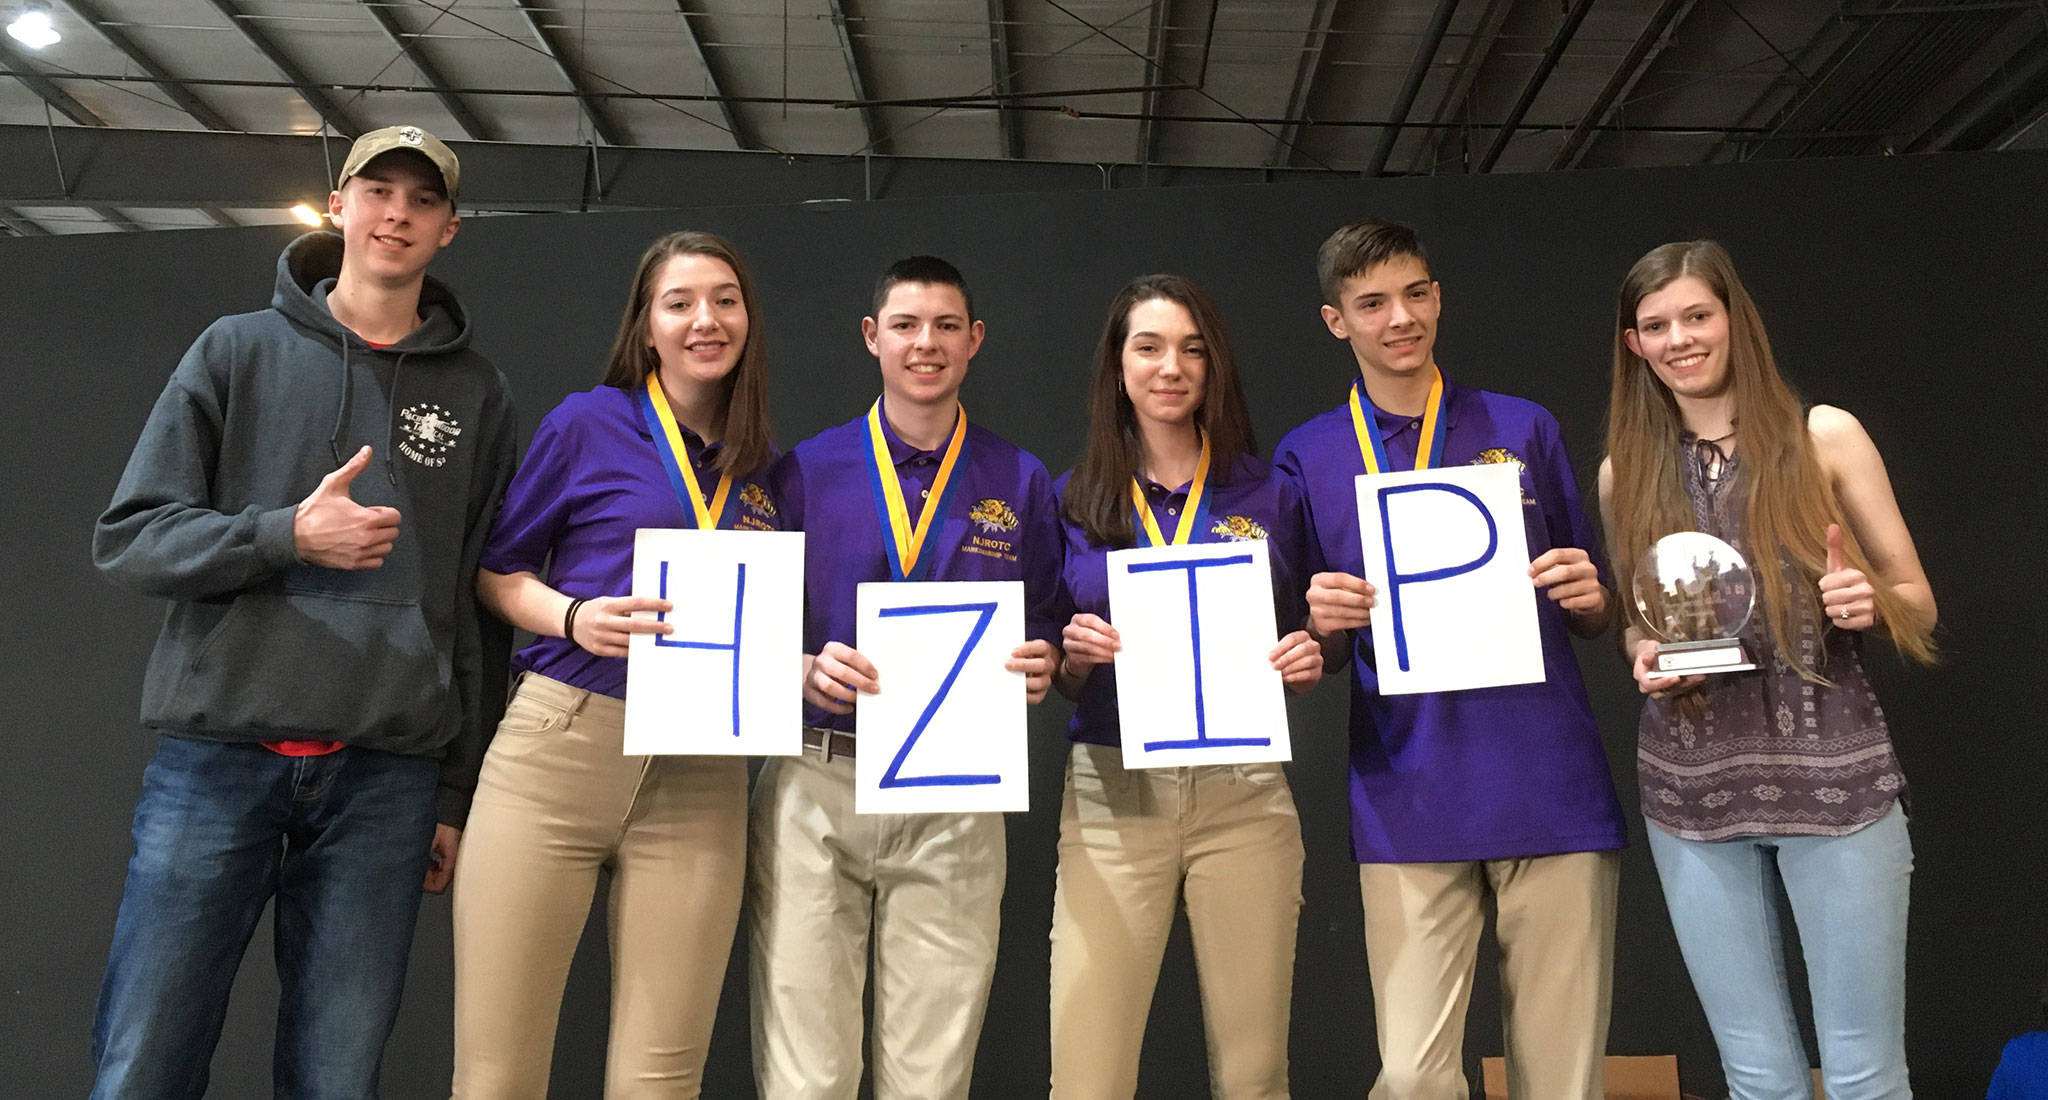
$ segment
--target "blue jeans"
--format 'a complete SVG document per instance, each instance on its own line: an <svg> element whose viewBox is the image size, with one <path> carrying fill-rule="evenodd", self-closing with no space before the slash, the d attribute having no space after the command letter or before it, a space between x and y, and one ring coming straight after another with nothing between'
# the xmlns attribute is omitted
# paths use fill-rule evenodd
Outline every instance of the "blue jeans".
<svg viewBox="0 0 2048 1100"><path fill-rule="evenodd" d="M91 1045L98 1072L92 1098L202 1096L236 971L266 903L275 896L275 955L281 989L273 1063L277 1097L369 1097L375 1095L382 1050L395 1020L435 821L436 762L347 746L325 757L286 757L255 744L232 744L164 737L146 770L132 830L135 844L98 1004Z"/></svg>
<svg viewBox="0 0 2048 1100"><path fill-rule="evenodd" d="M1683 841L1650 824L1648 836L1682 954L1719 1049L1731 1100L1812 1100L1808 1059L1797 1025L1786 977L1775 882L1781 881L1791 906L1806 964L1828 1100L1894 1100L1911 1097L1904 1046L1905 950L1912 855L1903 811L1896 804L1883 818L1847 836L1746 837L1717 842Z"/></svg>

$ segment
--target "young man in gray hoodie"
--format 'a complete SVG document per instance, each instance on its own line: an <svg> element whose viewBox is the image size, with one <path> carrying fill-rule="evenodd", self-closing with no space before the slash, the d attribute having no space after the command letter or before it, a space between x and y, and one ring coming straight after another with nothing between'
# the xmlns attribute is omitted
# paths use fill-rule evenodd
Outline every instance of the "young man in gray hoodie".
<svg viewBox="0 0 2048 1100"><path fill-rule="evenodd" d="M456 235L457 160L440 140L410 125L374 131L354 143L329 202L336 233L308 233L284 250L270 309L219 319L195 341L156 404L93 539L96 565L118 585L172 601L145 675L142 724L162 735L134 815L134 846L92 1035L97 1097L201 1095L238 964L267 901L274 897L280 999L273 1069L276 1096L370 1097L398 1007L420 893L446 888L487 738L502 707L509 632L479 611L472 589L479 553L514 465L515 429L506 379L469 347L469 321L450 290L425 275L429 260Z"/></svg>

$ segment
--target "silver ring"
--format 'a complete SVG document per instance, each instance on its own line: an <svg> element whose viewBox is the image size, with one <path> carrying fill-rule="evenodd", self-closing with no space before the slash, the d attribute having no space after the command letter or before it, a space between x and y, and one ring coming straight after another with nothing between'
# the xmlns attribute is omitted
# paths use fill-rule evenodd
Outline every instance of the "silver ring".
<svg viewBox="0 0 2048 1100"><path fill-rule="evenodd" d="M1850 609L1844 608L1839 613L1839 618L1845 622L1850 618Z"/></svg>

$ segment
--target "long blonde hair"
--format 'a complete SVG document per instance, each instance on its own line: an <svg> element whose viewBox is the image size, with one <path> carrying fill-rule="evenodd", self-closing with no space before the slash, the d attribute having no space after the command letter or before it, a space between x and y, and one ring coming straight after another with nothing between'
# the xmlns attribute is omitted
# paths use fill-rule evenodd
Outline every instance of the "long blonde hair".
<svg viewBox="0 0 2048 1100"><path fill-rule="evenodd" d="M1839 523L1847 562L1870 577L1880 621L1903 656L1927 663L1936 657L1931 635L1892 587L1875 576L1814 451L1801 402L1779 373L1759 312L1739 278L1729 253L1715 241L1666 243L1643 256L1629 270L1618 295L1607 445L1611 477L1610 554L1616 570L1626 572L1660 536L1696 526L1678 465L1683 421L1672 393L1627 343L1641 299L1688 275L1705 282L1729 313L1728 385L1739 435L1745 525L1764 624L1781 659L1807 680L1826 682L1806 661L1795 641L1801 621L1817 621L1822 614L1816 584L1826 567L1826 528Z"/></svg>

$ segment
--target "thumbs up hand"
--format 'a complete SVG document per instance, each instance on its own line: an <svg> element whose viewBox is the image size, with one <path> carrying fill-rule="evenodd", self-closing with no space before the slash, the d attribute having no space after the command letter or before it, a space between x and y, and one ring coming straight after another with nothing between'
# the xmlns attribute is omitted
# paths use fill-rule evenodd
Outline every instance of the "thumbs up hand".
<svg viewBox="0 0 2048 1100"><path fill-rule="evenodd" d="M395 508L359 505L348 496L353 481L369 464L373 450L366 445L340 467L326 475L312 493L296 506L293 521L293 538L300 560L308 564L347 570L372 569L381 566L394 545L401 516Z"/></svg>
<svg viewBox="0 0 2048 1100"><path fill-rule="evenodd" d="M1874 590L1863 572L1848 565L1843 546L1843 532L1839 524L1830 524L1826 534L1827 556L1826 571L1819 581L1823 610L1831 625L1844 629L1867 629L1876 624Z"/></svg>

